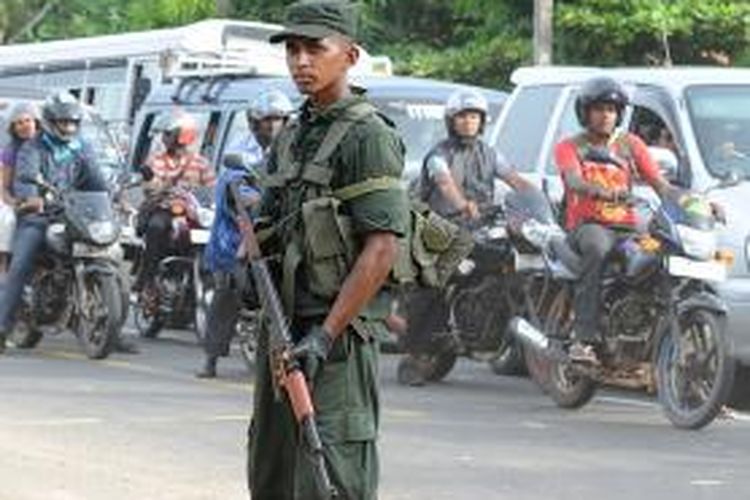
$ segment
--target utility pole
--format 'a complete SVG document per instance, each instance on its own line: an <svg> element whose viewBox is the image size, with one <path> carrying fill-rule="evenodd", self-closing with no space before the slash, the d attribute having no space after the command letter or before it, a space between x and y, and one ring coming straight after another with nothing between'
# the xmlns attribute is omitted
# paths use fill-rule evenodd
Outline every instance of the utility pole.
<svg viewBox="0 0 750 500"><path fill-rule="evenodd" d="M230 17L233 9L232 0L215 0L215 8L217 17L224 18Z"/></svg>
<svg viewBox="0 0 750 500"><path fill-rule="evenodd" d="M553 24L553 20L554 0L534 0L534 37L533 41L534 47L534 65L552 65Z"/></svg>

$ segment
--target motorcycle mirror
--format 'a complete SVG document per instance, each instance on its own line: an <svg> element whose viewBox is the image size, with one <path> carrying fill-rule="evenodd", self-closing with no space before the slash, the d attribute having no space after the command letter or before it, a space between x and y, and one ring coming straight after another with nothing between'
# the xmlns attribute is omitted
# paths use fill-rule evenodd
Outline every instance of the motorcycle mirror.
<svg viewBox="0 0 750 500"><path fill-rule="evenodd" d="M136 168L136 172L140 173L141 177L144 182L147 182L153 179L154 175L153 171L149 166L144 164Z"/></svg>
<svg viewBox="0 0 750 500"><path fill-rule="evenodd" d="M245 164L242 155L234 153L229 153L224 156L222 162L225 167L231 169L245 169Z"/></svg>

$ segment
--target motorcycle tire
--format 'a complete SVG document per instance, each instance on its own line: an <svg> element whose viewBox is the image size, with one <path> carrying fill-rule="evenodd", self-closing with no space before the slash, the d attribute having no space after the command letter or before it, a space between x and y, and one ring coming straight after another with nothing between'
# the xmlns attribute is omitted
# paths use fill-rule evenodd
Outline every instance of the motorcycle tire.
<svg viewBox="0 0 750 500"><path fill-rule="evenodd" d="M679 346L675 345L675 335L668 331L661 339L656 356L656 372L657 394L665 415L676 428L695 430L703 428L714 420L719 414L728 400L732 390L736 366L731 354L730 344L726 330L726 318L721 314L704 309L696 308L683 313L677 321L680 328ZM696 379L692 377L706 373L708 378ZM693 348L693 352L679 352L689 347Z"/></svg>
<svg viewBox="0 0 750 500"><path fill-rule="evenodd" d="M559 407L569 409L577 409L586 405L595 395L597 388L596 381L584 375L577 373L570 363L550 359L545 370L543 390L552 398ZM572 327L572 295L568 288L563 288L557 294L546 313L544 330L547 337L564 337L570 334Z"/></svg>
<svg viewBox="0 0 750 500"><path fill-rule="evenodd" d="M109 355L117 342L122 324L122 293L117 276L113 274L91 273L84 277L84 283L89 289L85 292L94 298L97 316L94 322L90 321L84 313L80 314L76 322L77 329L76 333L86 355L90 359L104 359ZM87 300L79 290L80 306L83 310L87 305L83 301Z"/></svg>
<svg viewBox="0 0 750 500"><path fill-rule="evenodd" d="M193 274L193 289L195 295L193 317L193 330L199 345L203 345L207 335L209 310L214 296L214 292L212 276L208 273L201 269L201 259L197 256L194 261Z"/></svg>
<svg viewBox="0 0 750 500"><path fill-rule="evenodd" d="M747 411L750 410L750 366L738 364L735 375L732 391L729 398L728 405L734 409Z"/></svg>
<svg viewBox="0 0 750 500"><path fill-rule="evenodd" d="M18 349L32 349L36 347L43 338L43 334L41 330L32 325L28 318L28 312L23 310L20 314L12 331L7 340Z"/></svg>
<svg viewBox="0 0 750 500"><path fill-rule="evenodd" d="M425 375L426 381L435 382L442 380L451 372L455 365L458 357L457 353L452 350L444 350L430 355L427 361L427 372Z"/></svg>
<svg viewBox="0 0 750 500"><path fill-rule="evenodd" d="M527 373L522 348L517 342L511 340L503 345L498 352L497 357L492 358L489 362L490 368L496 375L507 376L519 376Z"/></svg>

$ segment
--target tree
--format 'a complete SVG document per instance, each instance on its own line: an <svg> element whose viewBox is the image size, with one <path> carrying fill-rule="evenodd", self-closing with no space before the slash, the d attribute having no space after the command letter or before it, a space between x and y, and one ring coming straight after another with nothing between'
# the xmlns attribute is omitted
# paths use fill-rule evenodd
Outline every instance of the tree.
<svg viewBox="0 0 750 500"><path fill-rule="evenodd" d="M750 42L750 4L741 0L559 0L556 21L558 32L558 59L575 64L628 65L661 64L671 59L675 64L730 64Z"/></svg>

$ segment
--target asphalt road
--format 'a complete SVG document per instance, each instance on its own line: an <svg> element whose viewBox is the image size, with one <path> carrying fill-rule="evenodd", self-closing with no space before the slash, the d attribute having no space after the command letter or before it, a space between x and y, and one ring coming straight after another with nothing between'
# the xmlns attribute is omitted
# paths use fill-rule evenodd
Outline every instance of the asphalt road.
<svg viewBox="0 0 750 500"><path fill-rule="evenodd" d="M382 475L381 500L500 499L525 500L750 499L750 417L740 414L719 421L699 433L672 429L651 400L640 395L603 392L592 404L577 412L559 410L526 379L497 377L481 364L463 361L444 383L421 388L402 388L395 383L395 356L385 356L382 365L384 408L381 445ZM33 352L10 351L0 359L0 500L118 500L122 499L217 500L247 499L244 475L244 451L253 380L237 354L220 365L221 379L201 382L192 376L202 358L189 333L172 333L167 338L141 343L142 354L133 356L116 355L102 362L83 359L72 338L47 339Z"/></svg>

